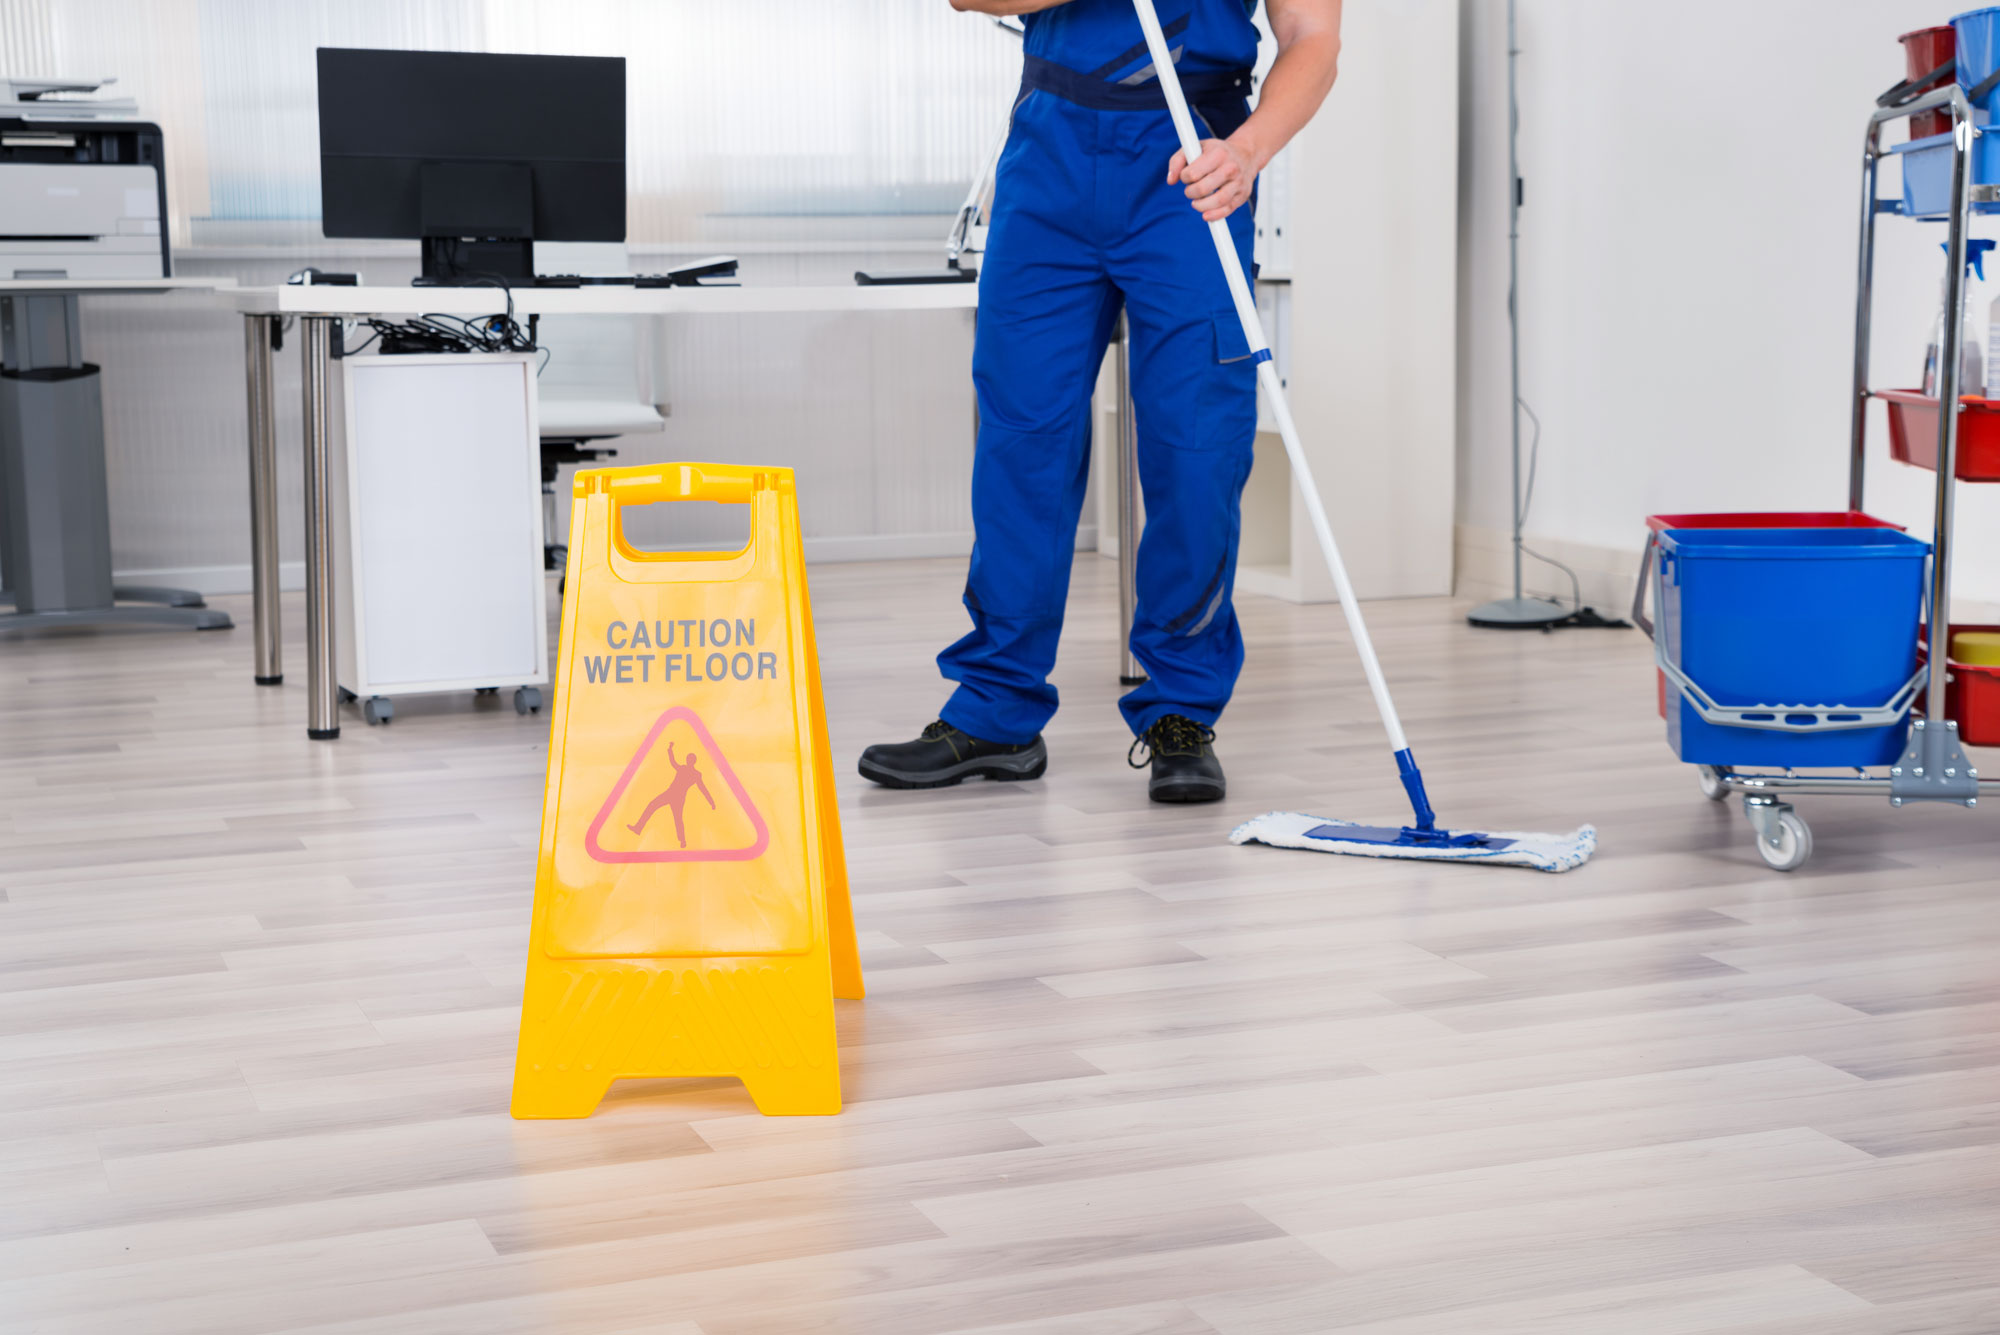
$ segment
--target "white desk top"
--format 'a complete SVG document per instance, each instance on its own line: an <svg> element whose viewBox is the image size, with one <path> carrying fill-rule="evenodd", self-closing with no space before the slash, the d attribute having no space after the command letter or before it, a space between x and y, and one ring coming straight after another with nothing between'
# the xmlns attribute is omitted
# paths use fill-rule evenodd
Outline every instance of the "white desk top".
<svg viewBox="0 0 2000 1335"><path fill-rule="evenodd" d="M24 279L0 278L0 295L87 295L148 294L178 291L200 292L234 290L237 286L235 278L197 277L98 279Z"/></svg>
<svg viewBox="0 0 2000 1335"><path fill-rule="evenodd" d="M566 288L517 287L511 290L516 315L633 315L898 311L972 309L978 304L976 282L911 285L850 285L636 288L621 286ZM438 313L481 316L505 309L506 296L494 287L447 287L288 285L237 289L233 298L238 309L247 314L383 315L398 316Z"/></svg>

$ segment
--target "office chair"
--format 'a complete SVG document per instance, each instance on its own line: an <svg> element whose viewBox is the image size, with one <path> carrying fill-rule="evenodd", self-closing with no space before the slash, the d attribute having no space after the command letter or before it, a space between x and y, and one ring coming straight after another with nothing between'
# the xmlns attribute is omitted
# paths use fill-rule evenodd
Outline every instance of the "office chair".
<svg viewBox="0 0 2000 1335"><path fill-rule="evenodd" d="M661 433L666 427L652 392L651 318L622 316L545 316L539 322L539 341L549 356L538 378L540 454L544 512L546 569L560 571L566 566L566 547L555 541L557 514L555 483L563 465L596 463L617 452L596 443L625 435ZM623 243L535 243L536 271L548 274L619 274L631 272Z"/></svg>

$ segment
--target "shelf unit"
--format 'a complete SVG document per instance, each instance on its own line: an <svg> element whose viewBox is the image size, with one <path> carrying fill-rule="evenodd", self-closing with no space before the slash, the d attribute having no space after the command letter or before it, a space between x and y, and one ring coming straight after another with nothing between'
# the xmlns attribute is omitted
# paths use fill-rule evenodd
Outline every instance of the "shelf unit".
<svg viewBox="0 0 2000 1335"><path fill-rule="evenodd" d="M1938 403L1959 405L1956 412L1936 412L1935 484L1927 641L1948 651L1959 419L1964 410L1957 388L1965 301L1965 250L1971 215L1978 205L2000 202L2000 188L1972 185L1973 142L1981 134L1963 90L1954 83L1900 106L1877 108L1868 120L1863 158L1849 465L1849 510L1864 510L1867 404L1878 394L1868 388L1876 223L1884 215L1936 218L1930 209L1910 215L1903 198L1878 198L1883 125L1933 110L1948 110L1951 120L1949 207L1943 218L1947 228L1944 342L1939 352ZM1886 796L1895 808L1918 801L1975 807L1980 796L2000 789L2000 780L1980 778L1966 756L1948 710L1948 670L1932 659L1901 759L1884 774L1857 771L1853 776L1746 772L1703 766L1702 792L1714 801L1740 794L1766 863L1780 870L1793 870L1811 856L1811 832L1784 797L1801 794Z"/></svg>

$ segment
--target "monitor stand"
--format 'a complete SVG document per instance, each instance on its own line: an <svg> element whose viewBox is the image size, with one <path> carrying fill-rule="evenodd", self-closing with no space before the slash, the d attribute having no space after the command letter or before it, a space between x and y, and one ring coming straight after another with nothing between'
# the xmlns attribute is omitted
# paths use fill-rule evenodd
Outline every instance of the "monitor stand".
<svg viewBox="0 0 2000 1335"><path fill-rule="evenodd" d="M529 239L491 238L426 237L421 240L422 263L420 285L455 286L532 286L534 282L533 242Z"/></svg>

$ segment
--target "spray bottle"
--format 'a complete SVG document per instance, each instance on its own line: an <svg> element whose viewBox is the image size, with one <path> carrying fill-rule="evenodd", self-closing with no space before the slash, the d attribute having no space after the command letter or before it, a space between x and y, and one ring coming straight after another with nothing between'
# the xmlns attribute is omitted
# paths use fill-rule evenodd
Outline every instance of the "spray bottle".
<svg viewBox="0 0 2000 1335"><path fill-rule="evenodd" d="M1964 323L1961 330L1961 359L1957 389L1960 395L1984 396L1986 359L1982 354L1980 341L1975 337L1972 321L1972 303L1967 300L1964 304ZM1937 395L1939 362L1944 337L1949 274L1941 283L1940 309L1926 353L1922 391L1927 395ZM1966 239L1965 261L1968 272L1983 281L1983 256L1997 245L1991 238ZM1949 248L1942 242L1941 249Z"/></svg>

